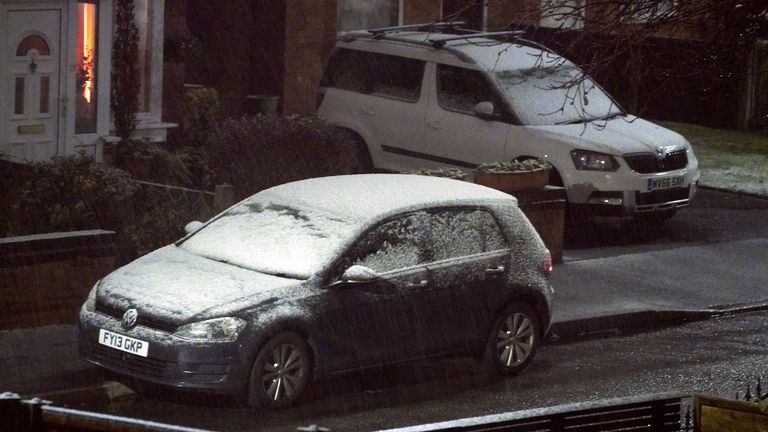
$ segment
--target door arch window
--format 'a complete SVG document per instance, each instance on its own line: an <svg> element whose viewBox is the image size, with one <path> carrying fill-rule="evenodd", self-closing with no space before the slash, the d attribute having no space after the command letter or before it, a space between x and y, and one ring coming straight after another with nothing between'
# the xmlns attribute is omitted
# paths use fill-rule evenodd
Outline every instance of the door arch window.
<svg viewBox="0 0 768 432"><path fill-rule="evenodd" d="M24 57L31 53L32 50L36 50L37 54L44 56L50 55L50 48L44 37L38 34L32 34L23 38L17 47L16 54L17 57Z"/></svg>

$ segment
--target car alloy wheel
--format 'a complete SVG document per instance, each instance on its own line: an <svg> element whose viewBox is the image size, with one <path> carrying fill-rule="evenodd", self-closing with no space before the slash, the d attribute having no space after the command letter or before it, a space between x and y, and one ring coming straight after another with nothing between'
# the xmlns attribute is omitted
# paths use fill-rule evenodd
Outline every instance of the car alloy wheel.
<svg viewBox="0 0 768 432"><path fill-rule="evenodd" d="M493 327L488 339L486 351L486 360L492 370L512 375L519 373L531 362L538 348L540 335L541 335L539 322L536 315L529 306L519 303L513 303L502 312Z"/></svg>
<svg viewBox="0 0 768 432"><path fill-rule="evenodd" d="M260 406L268 408L281 408L293 404L301 394L307 384L310 367L310 356L307 344L300 336L294 333L286 332L275 336L266 343L259 352L252 368L249 390L249 401L252 406Z"/></svg>

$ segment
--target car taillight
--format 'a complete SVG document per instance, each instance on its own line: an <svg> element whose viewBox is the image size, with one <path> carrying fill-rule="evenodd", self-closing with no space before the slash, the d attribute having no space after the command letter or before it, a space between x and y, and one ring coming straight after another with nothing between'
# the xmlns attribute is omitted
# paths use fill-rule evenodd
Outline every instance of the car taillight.
<svg viewBox="0 0 768 432"><path fill-rule="evenodd" d="M545 275L549 276L551 273L553 269L553 265L552 258L551 254L549 250L547 250L542 264L542 270Z"/></svg>

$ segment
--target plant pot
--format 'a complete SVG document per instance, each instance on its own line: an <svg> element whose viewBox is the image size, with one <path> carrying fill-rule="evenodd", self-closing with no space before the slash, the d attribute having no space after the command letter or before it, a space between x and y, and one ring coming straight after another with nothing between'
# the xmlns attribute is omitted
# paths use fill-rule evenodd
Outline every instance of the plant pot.
<svg viewBox="0 0 768 432"><path fill-rule="evenodd" d="M474 176L475 183L496 189L511 194L518 191L542 189L549 183L549 169L545 168L541 168L529 171L513 172L497 172L475 171Z"/></svg>

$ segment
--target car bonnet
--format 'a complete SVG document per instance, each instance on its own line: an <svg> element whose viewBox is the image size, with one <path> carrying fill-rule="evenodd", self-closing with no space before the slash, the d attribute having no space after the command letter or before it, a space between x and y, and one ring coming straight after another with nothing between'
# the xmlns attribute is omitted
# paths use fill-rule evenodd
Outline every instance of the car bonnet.
<svg viewBox="0 0 768 432"><path fill-rule="evenodd" d="M119 310L135 307L140 313L178 323L228 314L253 306L265 298L274 296L277 290L299 287L303 281L264 274L204 258L187 252L171 244L149 254L115 271L103 279L98 285L97 300Z"/></svg>

